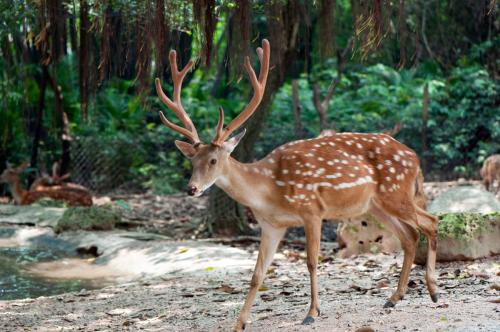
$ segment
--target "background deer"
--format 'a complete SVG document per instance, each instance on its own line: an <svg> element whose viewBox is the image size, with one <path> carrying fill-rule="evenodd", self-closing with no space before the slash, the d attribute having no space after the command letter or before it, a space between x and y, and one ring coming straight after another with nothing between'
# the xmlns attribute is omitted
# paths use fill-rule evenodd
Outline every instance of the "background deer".
<svg viewBox="0 0 500 332"><path fill-rule="evenodd" d="M320 314L317 283L317 269L322 219L346 219L369 213L393 231L398 237L404 250L404 260L397 289L388 300L384 307L391 307L401 300L406 292L420 230L428 238L428 253L426 277L427 287L433 301L437 301L437 288L434 274L436 251L437 219L414 204L415 183L419 170L419 161L414 151L385 134L357 133L342 133L305 140L294 141L277 148L262 160L247 164L236 161L230 155L244 135L244 130L233 138L228 137L247 120L257 108L263 96L269 69L270 47L268 40L263 40L262 45L257 51L261 66L258 78L247 57L244 64L254 91L251 101L236 118L224 128L224 111L220 109L215 138L208 144L201 143L195 127L181 104L180 93L183 79L193 64L192 60L179 72L177 68L175 51L171 51L169 57L174 88L172 100L163 93L159 79L156 79L156 88L159 98L178 116L184 127L172 123L160 111L160 118L165 125L189 139L191 143L175 141L176 146L192 162L193 170L188 186L188 195L199 196L214 183L234 199L252 210L261 228L261 240L259 252L248 295L235 326L236 331L244 329L253 302L280 241L288 227L304 226L307 244L307 266L310 274L311 296L310 308L303 323L308 325Z"/></svg>
<svg viewBox="0 0 500 332"><path fill-rule="evenodd" d="M489 157L485 160L481 169L480 174L483 179L483 183L487 191L495 191L495 195L500 189L500 154L496 154ZM496 181L496 189L494 189L495 183Z"/></svg>
<svg viewBox="0 0 500 332"><path fill-rule="evenodd" d="M19 205L29 205L42 198L49 198L66 202L71 206L92 206L92 195L86 188L75 185L76 186L58 185L44 186L42 185L46 180L41 181L35 186L33 190L27 190L22 187L19 174L29 166L29 163L24 163L17 167L7 167L0 176L0 183L7 183L10 187L14 200Z"/></svg>

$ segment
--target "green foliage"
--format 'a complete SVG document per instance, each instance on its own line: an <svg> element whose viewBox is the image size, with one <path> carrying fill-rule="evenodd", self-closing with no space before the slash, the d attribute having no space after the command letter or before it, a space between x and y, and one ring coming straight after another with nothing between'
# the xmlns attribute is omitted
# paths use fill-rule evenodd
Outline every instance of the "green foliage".
<svg viewBox="0 0 500 332"><path fill-rule="evenodd" d="M390 129L398 122L402 123L402 129L396 138L414 149L422 156L421 134L422 126L422 108L423 90L426 83L429 87L430 105L428 127L428 150L424 156L429 162L428 173L435 177L450 178L461 176L475 177L484 158L500 150L500 84L489 76L485 69L476 64L453 69L448 78L430 64L425 64L418 70L403 70L399 71L381 64L367 67L354 66L348 67L329 105L328 120L337 131L377 132ZM270 121L259 147L266 147L260 150L261 154L286 141L293 139L293 120L290 84L285 84L275 97ZM306 77L299 79L299 94L302 110L302 120L306 130L306 136L311 137L319 134L319 119L313 104L312 89ZM329 83L338 74L332 69L324 69L317 72L324 95Z"/></svg>

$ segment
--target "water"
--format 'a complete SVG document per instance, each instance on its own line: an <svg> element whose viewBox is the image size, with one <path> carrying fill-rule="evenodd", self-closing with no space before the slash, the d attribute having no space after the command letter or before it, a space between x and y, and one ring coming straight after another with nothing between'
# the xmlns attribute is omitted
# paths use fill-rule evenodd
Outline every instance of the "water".
<svg viewBox="0 0 500 332"><path fill-rule="evenodd" d="M43 234L30 240L26 246L4 248L0 248L0 300L10 300L55 295L70 292L77 292L83 289L93 289L103 287L94 281L90 280L45 279L30 274L26 269L33 263L50 261L77 256L75 248L53 236ZM10 238L16 231L16 229L8 228L0 228L0 238Z"/></svg>

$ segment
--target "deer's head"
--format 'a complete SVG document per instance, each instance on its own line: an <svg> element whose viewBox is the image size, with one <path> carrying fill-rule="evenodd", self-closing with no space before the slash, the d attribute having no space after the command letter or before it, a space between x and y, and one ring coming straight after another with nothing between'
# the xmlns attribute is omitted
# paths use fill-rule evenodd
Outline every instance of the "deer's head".
<svg viewBox="0 0 500 332"><path fill-rule="evenodd" d="M192 196L199 196L223 175L230 159L230 155L245 134L245 130L231 138L228 137L249 118L257 108L263 97L269 69L270 47L269 42L264 39L262 43L262 48L257 48L257 52L261 65L258 79L250 63L250 59L246 56L244 66L249 76L254 92L252 99L242 112L228 125L224 128L224 112L222 108L219 109L219 118L214 139L208 144L201 143L197 131L190 118L183 108L180 97L183 79L193 65L193 60L189 62L182 70L178 71L175 51L171 51L169 55L172 79L174 88L172 100L163 92L159 78L155 80L157 93L162 102L175 113L184 126L184 128L171 122L160 112L160 118L166 126L189 139L191 143L175 140L176 147L192 162L193 170L187 189L188 194Z"/></svg>
<svg viewBox="0 0 500 332"><path fill-rule="evenodd" d="M20 165L16 167L14 167L11 165L7 164L7 168L4 170L0 176L0 183L6 183L10 184L18 180L19 176L19 174L23 171L29 166L29 162L25 162Z"/></svg>

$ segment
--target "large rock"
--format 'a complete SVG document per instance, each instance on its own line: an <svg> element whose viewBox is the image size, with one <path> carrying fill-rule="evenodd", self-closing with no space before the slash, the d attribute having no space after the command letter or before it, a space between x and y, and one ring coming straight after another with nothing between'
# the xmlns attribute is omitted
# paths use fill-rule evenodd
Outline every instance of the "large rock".
<svg viewBox="0 0 500 332"><path fill-rule="evenodd" d="M491 193L481 188L470 186L459 186L452 188L438 196L429 206L428 210L432 213L446 213L469 212L488 213L500 211L500 201Z"/></svg>
<svg viewBox="0 0 500 332"><path fill-rule="evenodd" d="M440 215L437 261L470 260L500 254L500 222L497 214L484 214L500 211L500 203L495 196L479 187L469 185L465 186L452 187L435 198L428 210L433 214ZM394 252L400 250L401 246L397 237L371 217L366 217L351 219L347 222L340 223L337 232L340 251L339 256L344 258L364 253ZM417 262L424 263L426 259L426 243L422 236L417 255Z"/></svg>
<svg viewBox="0 0 500 332"><path fill-rule="evenodd" d="M471 260L500 254L500 213L496 212L491 214L469 213L450 213L438 215L439 219L437 257L437 261L442 261ZM427 250L427 242L422 235L417 249L416 262L422 264L426 262Z"/></svg>
<svg viewBox="0 0 500 332"><path fill-rule="evenodd" d="M369 216L354 218L339 223L337 231L337 238L340 250L338 254L340 258L345 258L358 255L364 253L370 253L374 254L381 253L388 253L398 251L401 247L399 241L396 236L381 223Z"/></svg>

